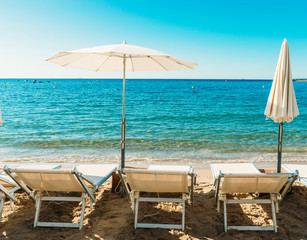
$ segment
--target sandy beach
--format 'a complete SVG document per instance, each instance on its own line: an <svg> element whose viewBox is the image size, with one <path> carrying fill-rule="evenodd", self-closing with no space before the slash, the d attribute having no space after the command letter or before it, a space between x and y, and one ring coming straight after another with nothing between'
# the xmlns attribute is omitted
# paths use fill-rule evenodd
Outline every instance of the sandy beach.
<svg viewBox="0 0 307 240"><path fill-rule="evenodd" d="M307 188L297 182L292 190L280 204L280 211L277 215L278 232L241 231L231 230L224 233L223 226L223 212L218 213L214 205L214 188L210 168L195 169L198 175L197 185L195 189L195 199L194 204L186 206L185 231L158 229L134 229L134 216L127 197L123 198L111 192L112 179L108 180L96 193L97 202L94 206L94 210L90 209L89 204L87 204L83 226L82 230L65 228L33 228L35 208L34 201L23 192L19 191L15 194L18 199L12 212L9 206L9 201L6 201L1 222L1 239L161 239L277 239L307 239L307 216L306 211L307 201ZM272 225L271 208L265 205L246 204L228 208L230 222L240 225ZM181 207L174 204L165 203L161 204L149 203L142 205L140 218L146 221L160 222L164 221L178 223L181 217L180 211ZM67 221L78 222L81 206L77 203L51 203L43 205L41 215L45 221ZM145 211L147 216L142 215Z"/></svg>

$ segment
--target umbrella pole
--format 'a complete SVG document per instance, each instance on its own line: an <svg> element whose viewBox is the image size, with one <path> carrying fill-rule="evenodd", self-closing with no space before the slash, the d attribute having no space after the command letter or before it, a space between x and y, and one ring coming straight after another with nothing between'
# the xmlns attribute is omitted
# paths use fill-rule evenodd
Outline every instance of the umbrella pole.
<svg viewBox="0 0 307 240"><path fill-rule="evenodd" d="M121 132L121 170L123 170L125 166L125 80L126 62L126 56L124 53L123 64L123 111L122 115ZM125 190L124 189L125 187L123 182L121 182L121 192L120 196L123 198L125 194Z"/></svg>
<svg viewBox="0 0 307 240"><path fill-rule="evenodd" d="M125 79L126 61L126 57L124 54L123 63L123 111L122 116L121 133L121 168L122 170L125 166Z"/></svg>
<svg viewBox="0 0 307 240"><path fill-rule="evenodd" d="M280 122L279 125L278 143L278 158L277 169L277 173L280 173L281 171L281 165L282 149L282 142L283 126L283 122Z"/></svg>

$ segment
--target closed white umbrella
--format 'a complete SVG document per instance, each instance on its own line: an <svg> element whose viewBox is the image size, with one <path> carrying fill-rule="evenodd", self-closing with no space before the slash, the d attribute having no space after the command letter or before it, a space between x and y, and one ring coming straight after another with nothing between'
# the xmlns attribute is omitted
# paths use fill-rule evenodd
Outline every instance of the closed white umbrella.
<svg viewBox="0 0 307 240"><path fill-rule="evenodd" d="M137 46L129 45L124 41L123 44L113 45L108 45L77 50L65 52L60 52L51 57L46 60L63 66L79 68L97 71L123 71L123 111L122 124L121 147L121 168L124 168L125 164L125 71L164 71L184 69L193 69L197 64L188 62L171 56L167 54L154 50Z"/></svg>
<svg viewBox="0 0 307 240"><path fill-rule="evenodd" d="M277 172L281 172L281 164L282 142L283 122L290 123L293 119L293 118L298 116L299 112L296 99L293 85L291 69L290 60L290 54L288 42L285 38L281 48L280 53L274 77L270 93L265 111L267 118L271 118L274 122L279 123L278 148L278 157Z"/></svg>

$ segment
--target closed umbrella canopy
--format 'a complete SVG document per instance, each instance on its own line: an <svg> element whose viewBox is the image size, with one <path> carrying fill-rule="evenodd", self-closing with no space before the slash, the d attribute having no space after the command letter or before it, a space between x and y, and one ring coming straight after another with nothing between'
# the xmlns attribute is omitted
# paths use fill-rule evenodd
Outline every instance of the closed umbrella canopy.
<svg viewBox="0 0 307 240"><path fill-rule="evenodd" d="M185 69L193 69L197 64L185 61L155 50L137 46L129 45L124 41L123 44L101 46L65 52L60 52L51 57L46 60L63 66L79 68L95 71L123 71L123 107L121 147L121 168L124 168L125 162L125 71L165 71Z"/></svg>
<svg viewBox="0 0 307 240"><path fill-rule="evenodd" d="M298 116L299 112L296 99L293 85L291 68L290 59L290 54L288 42L285 38L281 48L281 49L272 85L266 108L264 114L275 122L279 123L278 149L278 159L277 172L280 172L281 168L282 137L283 127L283 122L290 123L293 119L293 118Z"/></svg>
<svg viewBox="0 0 307 240"><path fill-rule="evenodd" d="M299 112L295 95L292 79L291 67L290 62L290 57L289 46L287 40L285 39L282 45L274 77L270 93L265 111L265 115L270 118L275 122L285 122L290 123L293 119L295 117L299 115Z"/></svg>

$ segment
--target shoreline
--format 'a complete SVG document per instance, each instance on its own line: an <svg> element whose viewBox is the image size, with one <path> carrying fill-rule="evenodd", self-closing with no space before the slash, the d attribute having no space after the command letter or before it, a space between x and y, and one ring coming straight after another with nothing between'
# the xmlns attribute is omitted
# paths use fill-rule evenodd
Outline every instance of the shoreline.
<svg viewBox="0 0 307 240"><path fill-rule="evenodd" d="M150 165L189 165L193 167L195 169L210 169L210 164L215 163L253 163L258 168L269 168L276 167L277 162L277 158L275 162L260 162L244 161L240 162L236 161L224 161L220 160L218 161L213 161L209 163L198 163L180 162L176 162L165 160L166 161L152 162L126 162L125 164L126 166L137 167L147 167ZM98 161L82 161L84 162L72 161L71 162L63 161L54 162L52 161L48 162L44 161L45 162L39 161L2 161L0 162L0 166L9 165L16 165L20 164L29 165L43 164L41 165L48 164L57 164L65 166L72 166L78 164L85 164L92 163L94 164L111 163L120 165L120 160L116 161L108 161L104 162ZM282 163L289 164L296 164L307 165L307 162L289 161L283 161L282 159Z"/></svg>

